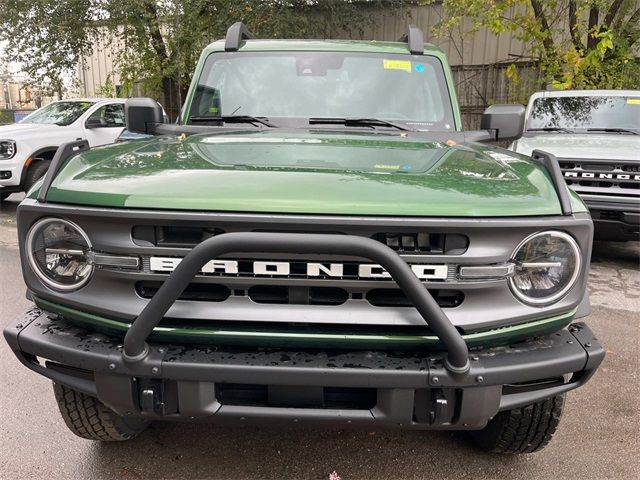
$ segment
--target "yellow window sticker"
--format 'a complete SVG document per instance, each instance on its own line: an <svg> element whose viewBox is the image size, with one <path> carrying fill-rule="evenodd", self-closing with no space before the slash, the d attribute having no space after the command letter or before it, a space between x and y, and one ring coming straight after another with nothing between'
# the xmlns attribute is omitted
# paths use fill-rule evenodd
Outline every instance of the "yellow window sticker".
<svg viewBox="0 0 640 480"><path fill-rule="evenodd" d="M411 73L412 69L411 61L397 60L393 60L383 59L383 65L384 69L388 69L401 70Z"/></svg>
<svg viewBox="0 0 640 480"><path fill-rule="evenodd" d="M396 165L380 164L376 164L375 167L377 169L392 170L396 170L400 169L400 165Z"/></svg>
<svg viewBox="0 0 640 480"><path fill-rule="evenodd" d="M638 105L640 105L640 98L631 98L627 99L627 104Z"/></svg>

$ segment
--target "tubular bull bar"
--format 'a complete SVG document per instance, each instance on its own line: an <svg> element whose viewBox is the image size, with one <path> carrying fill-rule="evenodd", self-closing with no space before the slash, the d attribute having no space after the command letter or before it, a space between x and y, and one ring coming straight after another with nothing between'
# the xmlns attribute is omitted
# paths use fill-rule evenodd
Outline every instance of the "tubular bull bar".
<svg viewBox="0 0 640 480"><path fill-rule="evenodd" d="M146 341L191 281L210 260L229 253L249 253L253 252L340 255L354 256L368 259L381 265L413 304L427 324L440 339L446 350L444 365L447 371L454 375L464 375L470 370L469 353L465 341L424 286L401 257L389 247L372 239L350 235L243 232L222 234L203 241L188 253L135 320L124 338L123 360L129 364L142 363L149 354L150 350Z"/></svg>
<svg viewBox="0 0 640 480"><path fill-rule="evenodd" d="M35 308L6 327L3 336L24 366L50 379L97 398L119 414L167 420L199 420L225 423L285 421L339 424L343 426L370 425L422 429L480 429L498 412L523 406L578 388L589 380L604 358L604 349L587 326L580 322L554 333L509 346L486 347L469 353L465 342L406 263L394 251L372 239L343 235L250 233L228 233L203 241L187 255L130 327L123 341ZM207 346L178 343L159 343L149 336L190 281L210 259L229 252L259 252L351 255L376 261L389 272L445 346L443 350L414 350L403 352L305 350L281 348ZM332 392L375 392L375 403L340 406L325 402ZM266 390L267 398L253 402L224 396L238 386Z"/></svg>

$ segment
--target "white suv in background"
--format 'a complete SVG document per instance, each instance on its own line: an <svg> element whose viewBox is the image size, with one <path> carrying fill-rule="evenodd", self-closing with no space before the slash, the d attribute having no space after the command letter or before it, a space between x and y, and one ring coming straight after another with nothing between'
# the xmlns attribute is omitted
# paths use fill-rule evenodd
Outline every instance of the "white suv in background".
<svg viewBox="0 0 640 480"><path fill-rule="evenodd" d="M640 90L571 90L539 92L531 95L527 109L525 128L522 137L513 143L509 149L529 156L535 148L555 154L568 185L580 195L590 209L595 228L595 238L603 240L631 241L640 239Z"/></svg>
<svg viewBox="0 0 640 480"><path fill-rule="evenodd" d="M34 112L16 124L0 126L0 202L13 193L29 190L34 183L45 174L56 151L60 145L72 141L86 139L92 147L113 143L124 129L124 99L72 99L54 102Z"/></svg>

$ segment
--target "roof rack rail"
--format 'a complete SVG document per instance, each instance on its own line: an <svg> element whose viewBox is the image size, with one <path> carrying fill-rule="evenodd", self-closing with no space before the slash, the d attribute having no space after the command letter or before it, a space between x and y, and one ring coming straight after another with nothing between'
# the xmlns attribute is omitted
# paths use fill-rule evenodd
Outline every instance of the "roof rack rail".
<svg viewBox="0 0 640 480"><path fill-rule="evenodd" d="M424 52L424 35L421 29L414 25L409 25L406 33L400 37L399 42L403 42L408 44L408 47L411 54L422 55Z"/></svg>
<svg viewBox="0 0 640 480"><path fill-rule="evenodd" d="M572 215L572 210L571 201L568 188L556 157L552 154L541 150L532 150L531 157L532 161L541 165L548 171L554 186L560 204L561 210L563 216L568 216Z"/></svg>
<svg viewBox="0 0 640 480"><path fill-rule="evenodd" d="M255 38L249 31L243 22L236 22L228 29L226 34L225 41L225 51L237 51L239 48L242 41L247 39L251 39Z"/></svg>

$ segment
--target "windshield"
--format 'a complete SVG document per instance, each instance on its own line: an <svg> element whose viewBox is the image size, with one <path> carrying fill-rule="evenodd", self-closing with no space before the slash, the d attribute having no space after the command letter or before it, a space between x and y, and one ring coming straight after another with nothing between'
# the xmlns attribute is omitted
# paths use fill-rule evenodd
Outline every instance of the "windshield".
<svg viewBox="0 0 640 480"><path fill-rule="evenodd" d="M555 97L539 98L535 100L527 122L527 130L546 129L567 129L571 130L588 129L629 129L633 130L640 129L640 97L606 96L571 96L569 97Z"/></svg>
<svg viewBox="0 0 640 480"><path fill-rule="evenodd" d="M264 117L277 124L279 118L293 119L306 127L310 118L335 118L378 119L402 124L411 129L443 131L455 130L452 108L442 66L438 58L427 56L390 55L343 52L257 52L253 53L214 53L207 58L196 88L188 118L213 116L241 116Z"/></svg>
<svg viewBox="0 0 640 480"><path fill-rule="evenodd" d="M52 103L38 110L24 118L20 123L50 124L54 124L62 126L69 125L75 121L95 103L84 101L63 101Z"/></svg>

